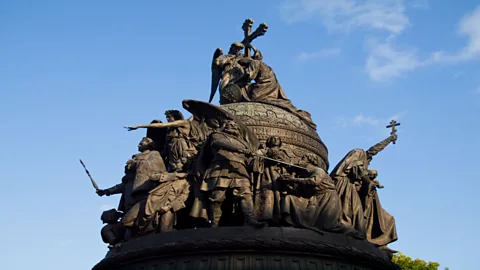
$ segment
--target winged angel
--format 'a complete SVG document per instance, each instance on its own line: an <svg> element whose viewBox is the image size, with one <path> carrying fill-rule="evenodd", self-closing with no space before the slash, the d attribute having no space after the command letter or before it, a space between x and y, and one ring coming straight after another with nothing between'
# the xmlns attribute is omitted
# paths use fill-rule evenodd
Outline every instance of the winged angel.
<svg viewBox="0 0 480 270"><path fill-rule="evenodd" d="M212 71L212 77L211 92L209 102L211 102L218 88L220 93L220 104L225 104L237 102L240 102L244 99L248 100L246 89L249 83L245 80L241 81L238 80L244 75L244 68L238 63L240 59L244 57L240 52L244 47L243 43L235 42L232 45L228 54L224 55L221 48L217 48L214 53L211 67Z"/></svg>

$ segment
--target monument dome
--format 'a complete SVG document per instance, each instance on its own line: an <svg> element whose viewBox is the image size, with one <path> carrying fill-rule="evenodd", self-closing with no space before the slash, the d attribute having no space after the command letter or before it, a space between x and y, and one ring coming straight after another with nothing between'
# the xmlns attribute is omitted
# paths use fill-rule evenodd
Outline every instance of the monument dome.
<svg viewBox="0 0 480 270"><path fill-rule="evenodd" d="M321 162L320 167L327 171L329 166L328 155L328 150L314 128L309 125L298 116L280 107L268 104L255 102L239 102L235 103L225 104L220 106L237 117L248 127L253 131L261 143L265 143L267 139L272 136L277 136L281 138L284 147L290 150L299 159L307 153L311 153L320 157Z"/></svg>

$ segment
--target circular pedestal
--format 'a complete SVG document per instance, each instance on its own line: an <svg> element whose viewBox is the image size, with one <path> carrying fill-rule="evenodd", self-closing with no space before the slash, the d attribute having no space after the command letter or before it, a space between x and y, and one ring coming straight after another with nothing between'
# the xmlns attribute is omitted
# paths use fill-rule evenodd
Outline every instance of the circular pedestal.
<svg viewBox="0 0 480 270"><path fill-rule="evenodd" d="M354 239L343 235L327 233L322 235L309 230L292 228L270 228L256 229L248 227L221 227L184 230L168 233L150 235L127 242L119 250L111 250L104 259L95 266L93 270L123 270L198 269L332 269L379 270L400 269L388 258L387 254L366 241Z"/></svg>

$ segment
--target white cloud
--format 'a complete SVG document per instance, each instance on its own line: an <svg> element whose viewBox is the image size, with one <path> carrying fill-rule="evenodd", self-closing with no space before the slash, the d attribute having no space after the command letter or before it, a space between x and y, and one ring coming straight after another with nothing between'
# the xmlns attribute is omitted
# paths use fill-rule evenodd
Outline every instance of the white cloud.
<svg viewBox="0 0 480 270"><path fill-rule="evenodd" d="M480 6L465 16L460 21L458 27L458 34L462 36L466 36L468 41L466 46L456 53L449 53L441 51L431 53L430 56L421 61L414 50L400 50L394 49L392 44L395 39L390 39L384 42L373 46L365 64L365 70L373 81L383 81L400 76L404 73L411 71L423 66L441 63L451 64L474 59L480 57Z"/></svg>
<svg viewBox="0 0 480 270"><path fill-rule="evenodd" d="M337 123L337 127L346 128L352 126L363 127L367 126L374 127L379 127L385 124L385 126L389 124L392 119L398 122L401 119L407 115L408 111L403 111L395 114L385 119L380 119L374 116L367 116L363 114L358 114L352 117L337 116L335 120Z"/></svg>
<svg viewBox="0 0 480 270"><path fill-rule="evenodd" d="M380 124L380 120L372 116L366 116L362 114L359 114L353 117L337 116L335 120L337 124L336 123L336 127L345 128L349 127L353 125L362 127L363 126L377 126Z"/></svg>
<svg viewBox="0 0 480 270"><path fill-rule="evenodd" d="M418 60L415 50L411 49L397 50L390 42L380 43L373 43L370 44L370 53L365 62L365 70L371 79L375 81L385 81L392 78L400 76L404 73L415 69L427 63L425 63Z"/></svg>
<svg viewBox="0 0 480 270"><path fill-rule="evenodd" d="M380 123L380 121L374 117L370 116L365 116L362 114L360 114L356 116L352 119L353 124L360 126L368 125L373 126L378 126Z"/></svg>
<svg viewBox="0 0 480 270"><path fill-rule="evenodd" d="M113 209L116 207L110 204L103 204L105 205L101 205L100 208L101 211L105 211L108 210Z"/></svg>
<svg viewBox="0 0 480 270"><path fill-rule="evenodd" d="M304 61L322 58L324 58L340 54L341 50L338 48L329 48L327 49L323 49L319 51L315 52L309 52L311 53L305 52L301 52L297 57L298 60L300 61Z"/></svg>
<svg viewBox="0 0 480 270"><path fill-rule="evenodd" d="M480 57L480 6L477 6L473 11L465 15L459 22L458 27L457 34L462 37L466 37L467 41L467 45L456 53L449 53L444 51L440 51L433 53L433 61L437 62L454 63L462 61L465 61Z"/></svg>
<svg viewBox="0 0 480 270"><path fill-rule="evenodd" d="M401 119L407 115L408 111L404 111L397 113L392 116L388 119L393 120L394 120L398 122Z"/></svg>
<svg viewBox="0 0 480 270"><path fill-rule="evenodd" d="M286 22L291 23L307 20L314 18L318 18L328 31L337 31L339 30L348 32L360 28L365 28L385 30L394 34L400 33L409 23L408 17L405 14L405 9L403 0L368 0L364 1L348 0L285 0L280 7L281 16Z"/></svg>
<svg viewBox="0 0 480 270"><path fill-rule="evenodd" d="M480 58L480 6L464 16L458 23L458 35L467 39L467 45L456 52L437 51L429 54L424 58L419 58L415 49L411 48L403 48L397 44L396 40L399 34L410 24L405 12L405 5L404 0L285 0L280 8L284 20L290 23L307 20L318 19L330 31L343 31L347 32L356 30L360 28L381 30L389 36L382 42L369 42L369 52L365 62L364 68L369 77L374 81L385 81L395 78L424 66L441 63L446 64L451 64ZM418 9L428 8L428 0L412 0L407 2L407 6ZM309 59L316 58L314 54L302 53L299 58Z"/></svg>

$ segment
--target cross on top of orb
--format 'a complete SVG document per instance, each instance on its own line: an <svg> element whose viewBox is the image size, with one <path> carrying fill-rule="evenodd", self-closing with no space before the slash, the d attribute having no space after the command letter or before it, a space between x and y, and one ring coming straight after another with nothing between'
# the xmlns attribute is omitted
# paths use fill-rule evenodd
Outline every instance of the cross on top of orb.
<svg viewBox="0 0 480 270"><path fill-rule="evenodd" d="M244 31L244 38L242 42L241 42L245 47L245 56L249 57L251 53L250 49L250 45L252 41L256 38L265 34L269 26L265 23L260 24L254 32L252 34L251 31L254 22L253 19L249 18L244 21L244 22L242 26L242 30Z"/></svg>

